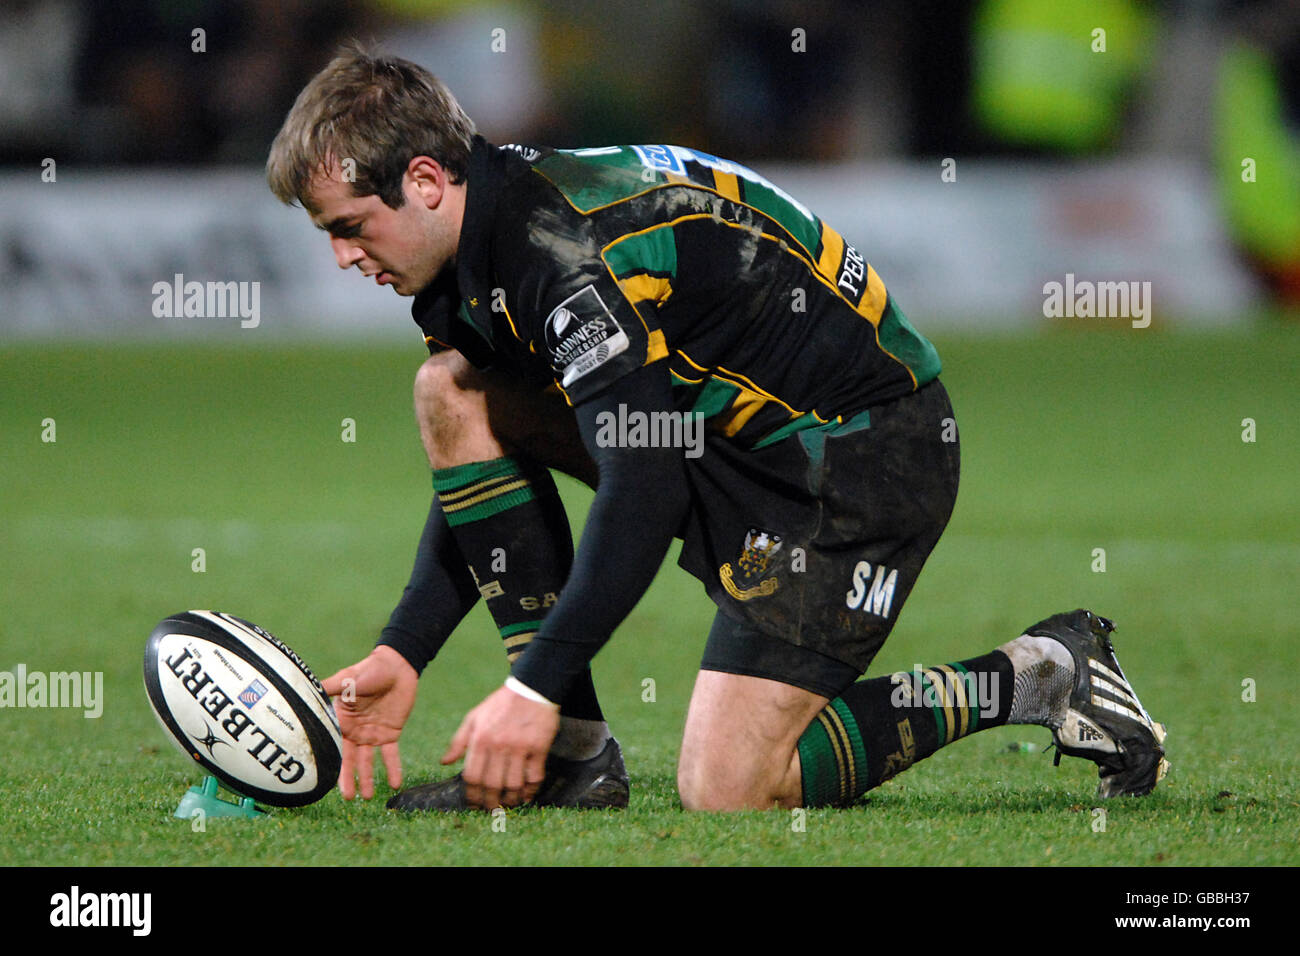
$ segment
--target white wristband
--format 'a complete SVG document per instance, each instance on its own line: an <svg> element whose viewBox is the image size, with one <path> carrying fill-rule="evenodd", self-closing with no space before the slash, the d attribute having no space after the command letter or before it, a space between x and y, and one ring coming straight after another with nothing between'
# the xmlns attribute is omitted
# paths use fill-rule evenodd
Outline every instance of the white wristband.
<svg viewBox="0 0 1300 956"><path fill-rule="evenodd" d="M515 693L529 700L547 705L557 710L561 707L512 676L508 676L505 681L504 686Z"/></svg>

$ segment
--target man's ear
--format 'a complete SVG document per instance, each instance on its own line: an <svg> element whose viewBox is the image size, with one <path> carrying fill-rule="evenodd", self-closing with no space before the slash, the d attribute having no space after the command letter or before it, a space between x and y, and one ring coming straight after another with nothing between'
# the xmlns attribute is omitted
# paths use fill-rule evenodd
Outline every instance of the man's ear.
<svg viewBox="0 0 1300 956"><path fill-rule="evenodd" d="M416 156L410 161L405 175L418 200L426 208L435 210L441 202L449 181L445 168L435 160L427 156Z"/></svg>

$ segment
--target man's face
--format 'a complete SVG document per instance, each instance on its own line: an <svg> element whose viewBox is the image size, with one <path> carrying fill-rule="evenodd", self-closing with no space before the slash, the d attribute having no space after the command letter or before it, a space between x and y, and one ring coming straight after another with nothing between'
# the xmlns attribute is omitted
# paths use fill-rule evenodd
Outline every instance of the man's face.
<svg viewBox="0 0 1300 956"><path fill-rule="evenodd" d="M429 284L455 254L461 222L452 193L456 188L447 182L444 170L426 160L418 169L416 160L403 178L404 205L396 209L390 208L377 195L353 196L352 184L343 181L337 165L312 181L310 209L313 223L330 234L331 245L340 268L357 268L380 285L391 285L399 295L412 296Z"/></svg>

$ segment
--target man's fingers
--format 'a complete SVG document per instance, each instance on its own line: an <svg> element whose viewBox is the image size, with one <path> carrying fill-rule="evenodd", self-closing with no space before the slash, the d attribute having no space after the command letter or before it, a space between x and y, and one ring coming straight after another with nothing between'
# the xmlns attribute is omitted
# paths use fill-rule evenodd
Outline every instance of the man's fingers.
<svg viewBox="0 0 1300 956"><path fill-rule="evenodd" d="M338 783L341 794L344 800L352 800L355 796L355 778L356 746L343 737L341 748L342 760Z"/></svg>
<svg viewBox="0 0 1300 956"><path fill-rule="evenodd" d="M360 746L358 750L358 771L361 796L365 799L370 799L374 794L373 760L374 748L370 746Z"/></svg>
<svg viewBox="0 0 1300 956"><path fill-rule="evenodd" d="M466 783L466 799L471 805L483 807L484 796L482 784L486 767L486 758L483 748L471 746L465 754L465 761L462 771L462 776Z"/></svg>
<svg viewBox="0 0 1300 956"><path fill-rule="evenodd" d="M545 778L545 753L530 754L525 763L523 774L522 802L527 803L533 800Z"/></svg>
<svg viewBox="0 0 1300 956"><path fill-rule="evenodd" d="M400 788L402 781L402 771L398 743L394 742L382 745L380 749L382 758L386 769L388 783L391 788L396 789Z"/></svg>
<svg viewBox="0 0 1300 956"><path fill-rule="evenodd" d="M498 806L515 805L531 797L545 776L545 752L555 736L558 715L548 710L543 713L536 704L507 688L502 688L488 698L468 715L454 736L443 762L448 763L463 756L462 776L466 786L466 799L472 805L491 810Z"/></svg>
<svg viewBox="0 0 1300 956"><path fill-rule="evenodd" d="M472 711L462 722L451 741L448 749L442 758L441 763L445 765L455 762L465 755L472 726Z"/></svg>
<svg viewBox="0 0 1300 956"><path fill-rule="evenodd" d="M484 764L480 780L481 792L479 804L485 809L492 809L501 805L506 772L506 757L500 750L493 748L488 754Z"/></svg>
<svg viewBox="0 0 1300 956"><path fill-rule="evenodd" d="M502 795L502 801L504 805L515 806L525 802L523 795L525 784L525 761L517 758L507 759L504 774L504 787Z"/></svg>
<svg viewBox="0 0 1300 956"><path fill-rule="evenodd" d="M327 695L334 697L338 696L342 693L343 687L343 680L347 673L352 668L348 667L339 671L322 681L322 687Z"/></svg>

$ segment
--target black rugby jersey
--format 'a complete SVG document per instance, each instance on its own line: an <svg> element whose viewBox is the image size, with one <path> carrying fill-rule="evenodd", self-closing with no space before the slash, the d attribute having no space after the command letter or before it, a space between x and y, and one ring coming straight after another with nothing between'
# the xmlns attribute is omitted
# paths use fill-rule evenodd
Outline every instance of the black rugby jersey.
<svg viewBox="0 0 1300 956"><path fill-rule="evenodd" d="M569 150L490 144L476 136L469 165L466 207L456 262L415 298L412 311L432 351L456 347L475 365L505 367L541 384L553 379L572 405L584 402L633 369L666 358L677 410L701 413L708 427L746 448L762 448L802 429L836 424L861 409L911 392L940 374L940 362L932 345L913 328L865 257L801 203L747 168L694 149L662 145L622 146Z"/></svg>

